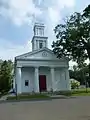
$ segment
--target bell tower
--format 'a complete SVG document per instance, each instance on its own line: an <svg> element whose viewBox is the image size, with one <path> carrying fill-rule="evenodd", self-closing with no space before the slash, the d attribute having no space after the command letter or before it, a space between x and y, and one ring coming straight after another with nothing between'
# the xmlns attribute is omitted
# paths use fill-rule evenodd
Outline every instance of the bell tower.
<svg viewBox="0 0 90 120"><path fill-rule="evenodd" d="M42 49L43 47L47 47L47 39L49 38L44 36L44 31L45 27L44 24L36 23L35 24L33 30L34 31L34 35L32 41L32 51L35 50Z"/></svg>
<svg viewBox="0 0 90 120"><path fill-rule="evenodd" d="M34 32L34 36L44 36L44 26L45 28L44 24L40 24L36 23L34 26L34 30L33 28Z"/></svg>

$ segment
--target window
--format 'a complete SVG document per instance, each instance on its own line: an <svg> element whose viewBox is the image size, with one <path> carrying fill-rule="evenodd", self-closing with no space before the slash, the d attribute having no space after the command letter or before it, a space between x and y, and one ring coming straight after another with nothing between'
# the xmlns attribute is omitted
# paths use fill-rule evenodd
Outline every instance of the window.
<svg viewBox="0 0 90 120"><path fill-rule="evenodd" d="M43 29L39 28L39 33L40 37L42 34L42 30Z"/></svg>
<svg viewBox="0 0 90 120"><path fill-rule="evenodd" d="M40 49L44 46L42 45L44 44L40 43L39 44Z"/></svg>
<svg viewBox="0 0 90 120"><path fill-rule="evenodd" d="M29 80L25 80L25 86L28 86L29 84Z"/></svg>
<svg viewBox="0 0 90 120"><path fill-rule="evenodd" d="M39 30L39 35L42 36L44 35L44 31L41 27Z"/></svg>

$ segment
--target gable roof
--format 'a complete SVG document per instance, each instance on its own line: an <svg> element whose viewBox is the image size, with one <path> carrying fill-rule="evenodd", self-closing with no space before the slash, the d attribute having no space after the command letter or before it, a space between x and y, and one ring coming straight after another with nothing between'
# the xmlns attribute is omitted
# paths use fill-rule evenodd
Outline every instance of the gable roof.
<svg viewBox="0 0 90 120"><path fill-rule="evenodd" d="M23 54L15 57L15 58L24 57L29 55L29 56L33 54L35 54L44 50L48 51L52 53L53 53L52 50L49 49L45 47L44 48L36 50L26 53Z"/></svg>
<svg viewBox="0 0 90 120"><path fill-rule="evenodd" d="M38 50L34 50L34 51L23 54L15 57L16 60L20 59L21 60L26 60L30 59L28 60L36 59L40 59L44 60L48 59L49 61L49 59L53 60L51 59L55 60L59 60L53 52L53 51L45 47L43 48ZM49 58L51 57L42 57L40 56L41 57L36 56L40 54L38 53L42 53L44 50L46 52L53 57ZM63 58L63 60L66 60L66 58ZM61 60L62 60L62 59L61 58Z"/></svg>

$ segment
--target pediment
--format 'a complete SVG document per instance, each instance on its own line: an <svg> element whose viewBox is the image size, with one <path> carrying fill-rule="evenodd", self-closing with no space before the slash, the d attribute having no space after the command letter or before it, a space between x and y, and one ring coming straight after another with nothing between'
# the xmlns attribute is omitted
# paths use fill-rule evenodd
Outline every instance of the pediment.
<svg viewBox="0 0 90 120"><path fill-rule="evenodd" d="M54 53L49 49L48 48L44 48L44 49L39 50L27 53L16 57L16 59L57 59L58 61L58 59Z"/></svg>
<svg viewBox="0 0 90 120"><path fill-rule="evenodd" d="M52 53L46 50L45 50L38 52L29 56L26 57L29 58L36 58L45 59L49 59L56 58L56 56Z"/></svg>

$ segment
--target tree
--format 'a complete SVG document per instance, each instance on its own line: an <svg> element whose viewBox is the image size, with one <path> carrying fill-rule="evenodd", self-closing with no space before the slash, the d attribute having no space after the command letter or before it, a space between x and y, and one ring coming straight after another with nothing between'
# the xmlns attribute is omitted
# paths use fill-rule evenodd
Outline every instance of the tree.
<svg viewBox="0 0 90 120"><path fill-rule="evenodd" d="M67 19L64 24L60 24L56 26L54 30L56 35L57 41L55 42L53 42L52 47L53 47L53 51L57 56L59 58L64 57L62 56L69 57L70 61L72 59L78 63L79 65L82 61L83 64L85 60L89 59L89 78L90 76L90 6L89 4L82 13L78 13L76 12L73 14L68 18ZM89 81L89 86L90 84L90 79Z"/></svg>
<svg viewBox="0 0 90 120"><path fill-rule="evenodd" d="M10 72L11 78L11 88L13 88L13 84L14 72L14 65L12 61L10 60L7 61Z"/></svg>
<svg viewBox="0 0 90 120"><path fill-rule="evenodd" d="M11 62L9 61L3 61L1 65L0 74L0 91L2 94L9 91L11 87L12 79L12 69Z"/></svg>
<svg viewBox="0 0 90 120"><path fill-rule="evenodd" d="M69 73L71 80L72 78L78 80L82 86L84 83L86 85L87 80L88 82L88 76L87 76L89 72L88 67L88 66L85 62L84 64L76 66L73 66L73 70L69 70Z"/></svg>

